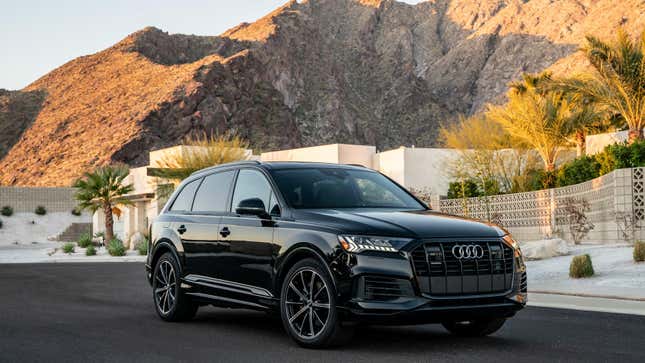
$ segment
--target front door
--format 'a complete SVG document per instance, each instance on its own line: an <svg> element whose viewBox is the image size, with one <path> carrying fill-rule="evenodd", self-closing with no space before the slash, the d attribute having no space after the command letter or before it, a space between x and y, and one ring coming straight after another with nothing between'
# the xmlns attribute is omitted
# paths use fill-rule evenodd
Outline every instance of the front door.
<svg viewBox="0 0 645 363"><path fill-rule="evenodd" d="M220 242L227 245L229 252L220 259L222 265L219 270L223 279L249 287L255 287L253 293L266 296L271 289L274 259L279 247L273 244L273 238L275 222L273 220L252 215L241 215L234 212L241 201L256 198L261 200L267 214L279 215L280 209L270 184L263 173L255 169L241 169L238 175L231 202L231 214L222 217L220 224Z"/></svg>

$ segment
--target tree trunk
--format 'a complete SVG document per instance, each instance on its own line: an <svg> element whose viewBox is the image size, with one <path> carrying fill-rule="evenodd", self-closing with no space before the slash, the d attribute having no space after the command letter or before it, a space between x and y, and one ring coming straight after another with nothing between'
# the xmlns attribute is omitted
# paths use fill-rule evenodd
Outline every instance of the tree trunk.
<svg viewBox="0 0 645 363"><path fill-rule="evenodd" d="M545 161L545 171L549 172L553 172L555 169L555 162L551 161L547 161L546 163Z"/></svg>
<svg viewBox="0 0 645 363"><path fill-rule="evenodd" d="M636 141L643 140L643 129L642 127L640 128L630 129L628 133L628 144L632 144Z"/></svg>
<svg viewBox="0 0 645 363"><path fill-rule="evenodd" d="M106 204L104 207L105 221L105 245L109 244L109 243L114 237L113 225L114 223L112 210L112 206L110 204Z"/></svg>
<svg viewBox="0 0 645 363"><path fill-rule="evenodd" d="M576 157L580 157L586 154L586 135L584 131L580 130L578 130L575 135L576 151Z"/></svg>

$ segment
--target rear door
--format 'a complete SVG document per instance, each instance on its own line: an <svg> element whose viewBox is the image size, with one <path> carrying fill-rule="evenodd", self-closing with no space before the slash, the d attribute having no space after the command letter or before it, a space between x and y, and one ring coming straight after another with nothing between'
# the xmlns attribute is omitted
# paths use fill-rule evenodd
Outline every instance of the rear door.
<svg viewBox="0 0 645 363"><path fill-rule="evenodd" d="M223 214L228 214L228 209L230 194L236 171L230 170L215 173L205 176L196 192L191 211L191 227L186 226L187 230L184 234L182 239L184 246L188 274L198 275L187 278L190 280L200 276L213 277L217 275L217 271L220 267L216 263L218 255L226 252L219 241L219 224Z"/></svg>

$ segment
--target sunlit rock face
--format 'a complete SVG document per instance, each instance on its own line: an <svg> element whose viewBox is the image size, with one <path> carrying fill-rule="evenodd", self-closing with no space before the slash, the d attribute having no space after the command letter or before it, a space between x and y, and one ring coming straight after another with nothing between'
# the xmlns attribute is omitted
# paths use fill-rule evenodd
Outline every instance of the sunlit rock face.
<svg viewBox="0 0 645 363"><path fill-rule="evenodd" d="M72 60L22 90L0 92L0 183L12 185L68 185L85 170L104 163L123 162L135 166L146 165L148 151L176 144L189 133L234 131L249 141L256 151L264 151L334 142L369 144L385 149L402 145L435 146L438 128L460 113L471 114L484 108L487 102L503 102L507 83L525 72L537 72L549 68L557 74L571 74L588 66L576 51L587 33L610 37L620 25L633 35L645 28L645 5L640 1L587 0L530 0L435 0L412 5L388 0L294 0L254 23L243 23L218 36L170 35L156 28L142 29L102 52Z"/></svg>

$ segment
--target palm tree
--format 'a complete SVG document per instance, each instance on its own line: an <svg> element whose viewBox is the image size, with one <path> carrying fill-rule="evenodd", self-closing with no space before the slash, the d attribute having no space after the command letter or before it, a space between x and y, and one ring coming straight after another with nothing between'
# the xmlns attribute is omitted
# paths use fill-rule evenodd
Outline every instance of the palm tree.
<svg viewBox="0 0 645 363"><path fill-rule="evenodd" d="M594 68L594 73L584 74L558 83L558 87L564 90L578 93L587 97L596 103L621 116L625 121L629 129L629 143L643 139L643 129L645 122L645 30L636 41L632 41L624 29L620 29L615 40L611 42L605 42L593 36L586 36L586 43L581 49Z"/></svg>
<svg viewBox="0 0 645 363"><path fill-rule="evenodd" d="M581 99L578 97L573 97L568 99L572 108L569 121L574 132L571 138L576 147L576 155L579 157L586 154L586 137L589 132L606 128L604 121L606 121L606 112L593 103L586 99Z"/></svg>
<svg viewBox="0 0 645 363"><path fill-rule="evenodd" d="M77 180L73 186L78 189L75 197L79 202L79 207L94 212L98 210L103 210L105 217L105 242L111 241L114 237L113 227L114 223L113 214L120 215L119 205L127 205L132 203L123 196L133 191L134 189L132 184L123 184L130 171L127 166L116 165L118 166L102 166L91 172L84 173L83 177Z"/></svg>
<svg viewBox="0 0 645 363"><path fill-rule="evenodd" d="M571 107L567 99L559 92L551 92L545 93L532 86L520 91L512 88L508 95L509 101L505 106L490 106L486 114L488 118L499 123L509 134L534 148L543 160L545 171L550 172L555 170L556 161L563 146L568 143L568 138L572 131L572 127L569 121L571 113Z"/></svg>

